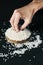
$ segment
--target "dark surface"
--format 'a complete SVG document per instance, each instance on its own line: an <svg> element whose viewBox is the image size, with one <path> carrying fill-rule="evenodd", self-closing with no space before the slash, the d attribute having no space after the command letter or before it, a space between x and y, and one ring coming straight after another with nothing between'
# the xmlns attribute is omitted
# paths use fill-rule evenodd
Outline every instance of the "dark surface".
<svg viewBox="0 0 43 65"><path fill-rule="evenodd" d="M5 62L4 63L3 58L0 58L0 64L6 65L10 65L8 64L12 65L16 64L14 65L43 65L43 52L42 47L43 49L43 42L40 46L40 47L33 49L29 50L31 51L26 51L25 54L20 57L17 55L12 58L8 57L10 58ZM43 23L42 25L43 19L43 13L42 15L43 12L42 11L38 11L40 12L37 12L33 18L32 22L29 26L29 27L32 32L35 31L35 33L38 29L38 35L40 33L41 38L43 41ZM6 21L7 22L3 21L5 22L0 22L0 40L1 38L0 44L0 53L3 53L1 52L6 53L8 52L8 49L4 49L2 46L2 45L6 45L5 36L3 33L4 33L8 27L10 27L10 23ZM34 55L35 57L36 58L33 57ZM36 18L37 18L37 19L36 20ZM5 23L5 24L4 25L4 23ZM2 29L3 29L3 30L2 31ZM2 36L3 37L1 37L1 36ZM4 31L4 32L3 32L3 31Z"/></svg>
<svg viewBox="0 0 43 65"><path fill-rule="evenodd" d="M0 58L0 65L4 64L3 65L43 65L43 51L42 48L43 48L43 43L40 45L40 47L36 48L26 52L24 55L22 55L22 57L19 57L18 55L13 57L13 58L11 58L5 62L3 60L2 58ZM4 52L7 53L8 50L5 49L3 49L2 44L6 45L6 41L5 41L5 35L3 34L3 31L1 31L2 28L4 30L4 32L6 31L7 28L10 27L10 23L7 20L9 20L10 17L13 11L14 10L13 5L15 6L15 8L19 7L19 5L16 7L17 3L14 5L14 3L11 1L9 6L9 2L6 1L8 3L8 5L5 2L3 3L3 1L1 1L3 4L1 5L2 7L0 11L2 11L0 12L0 19L1 21L0 21L0 40L2 35L2 40L0 41L0 54L2 52L4 53ZM36 32L38 30L38 32L40 33L41 39L43 40L43 10L41 10L39 11L34 15L32 22L29 26L31 31L33 32L34 31ZM11 8L11 3L13 3ZM35 56L35 59L32 57ZM6 23L6 25L3 24ZM31 61L29 61L31 59ZM5 5L7 5L5 6ZM6 14L4 15L4 14ZM5 3L5 4L4 3ZM3 4L4 4L4 5ZM21 5L20 5L21 6ZM3 8L4 7L4 8Z"/></svg>
<svg viewBox="0 0 43 65"><path fill-rule="evenodd" d="M0 21L8 21L10 18L14 10L23 6L27 4L33 0L0 0Z"/></svg>

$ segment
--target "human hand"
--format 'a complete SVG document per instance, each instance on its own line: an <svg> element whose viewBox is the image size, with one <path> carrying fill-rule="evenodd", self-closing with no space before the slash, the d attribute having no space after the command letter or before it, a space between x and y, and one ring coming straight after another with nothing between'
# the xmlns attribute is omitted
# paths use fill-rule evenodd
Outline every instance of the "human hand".
<svg viewBox="0 0 43 65"><path fill-rule="evenodd" d="M22 30L28 26L31 22L33 16L38 9L39 5L39 3L37 3L31 2L31 3L25 6L18 9L14 10L13 14L10 20L10 22L14 30L16 30L17 33L19 31L18 24L20 19L23 19L24 20L24 24L20 27L20 30Z"/></svg>

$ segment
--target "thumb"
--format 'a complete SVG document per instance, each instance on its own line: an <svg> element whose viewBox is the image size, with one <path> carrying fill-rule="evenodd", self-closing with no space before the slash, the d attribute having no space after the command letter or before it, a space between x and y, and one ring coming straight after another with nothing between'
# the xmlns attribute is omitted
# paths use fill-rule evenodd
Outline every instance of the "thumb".
<svg viewBox="0 0 43 65"><path fill-rule="evenodd" d="M25 22L24 23L21 27L21 31L22 30L28 26L30 24L33 17L32 13L31 15L24 19Z"/></svg>
<svg viewBox="0 0 43 65"><path fill-rule="evenodd" d="M23 25L22 25L20 29L22 30L28 26L29 23L30 25L30 20L28 18L23 21L25 21Z"/></svg>

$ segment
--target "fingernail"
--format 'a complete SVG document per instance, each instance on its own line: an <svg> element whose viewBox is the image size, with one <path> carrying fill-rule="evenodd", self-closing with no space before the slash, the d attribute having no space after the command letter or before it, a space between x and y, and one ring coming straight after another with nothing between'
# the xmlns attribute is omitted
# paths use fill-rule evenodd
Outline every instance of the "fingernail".
<svg viewBox="0 0 43 65"><path fill-rule="evenodd" d="M17 32L19 32L18 28L16 31Z"/></svg>

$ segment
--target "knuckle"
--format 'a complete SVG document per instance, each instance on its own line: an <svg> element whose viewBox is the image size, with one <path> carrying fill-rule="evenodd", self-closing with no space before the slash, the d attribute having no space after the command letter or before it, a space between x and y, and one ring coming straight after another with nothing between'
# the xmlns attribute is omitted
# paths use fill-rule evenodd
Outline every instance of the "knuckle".
<svg viewBox="0 0 43 65"><path fill-rule="evenodd" d="M14 23L14 26L16 26L16 23Z"/></svg>
<svg viewBox="0 0 43 65"><path fill-rule="evenodd" d="M19 11L18 10L17 8L16 10L14 10L15 15L19 16L20 18L21 15Z"/></svg>
<svg viewBox="0 0 43 65"><path fill-rule="evenodd" d="M14 26L17 26L17 23L14 23Z"/></svg>
<svg viewBox="0 0 43 65"><path fill-rule="evenodd" d="M12 19L10 19L10 23L12 23Z"/></svg>
<svg viewBox="0 0 43 65"><path fill-rule="evenodd" d="M18 11L18 9L16 9L15 8L14 13L17 13Z"/></svg>
<svg viewBox="0 0 43 65"><path fill-rule="evenodd" d="M15 22L14 25L15 27Z"/></svg>
<svg viewBox="0 0 43 65"><path fill-rule="evenodd" d="M9 22L11 23L11 19Z"/></svg>

